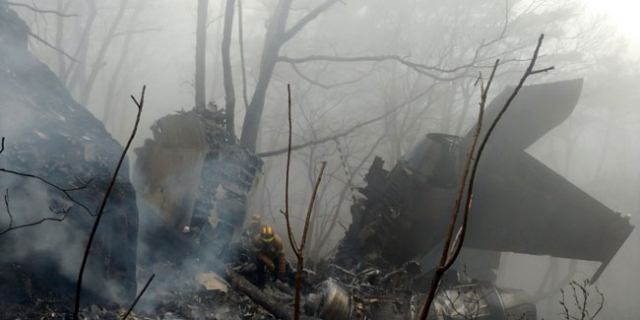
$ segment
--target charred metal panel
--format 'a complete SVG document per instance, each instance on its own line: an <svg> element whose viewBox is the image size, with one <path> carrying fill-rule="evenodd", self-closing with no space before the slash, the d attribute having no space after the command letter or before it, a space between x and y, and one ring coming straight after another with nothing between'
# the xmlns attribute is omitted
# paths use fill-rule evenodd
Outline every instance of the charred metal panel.
<svg viewBox="0 0 640 320"><path fill-rule="evenodd" d="M139 184L141 195L151 203L169 226L179 231L190 226L191 219L204 160L209 150L205 140L203 129L197 117L180 114L165 116L152 126L153 140L146 140L143 148L135 149L138 156L136 169L140 177L143 177L144 182Z"/></svg>
<svg viewBox="0 0 640 320"><path fill-rule="evenodd" d="M134 181L142 196L153 212L161 218L172 237L178 237L178 241L185 241L173 248L183 255L190 245L197 244L213 253L223 250L244 221L246 200L260 176L262 161L249 151L231 134L224 127L220 120L224 114L211 105L211 109L199 108L167 116L157 121L152 127L154 137L145 141L144 146L135 150L138 157L136 163ZM149 236L157 239L170 236L163 231L158 231Z"/></svg>

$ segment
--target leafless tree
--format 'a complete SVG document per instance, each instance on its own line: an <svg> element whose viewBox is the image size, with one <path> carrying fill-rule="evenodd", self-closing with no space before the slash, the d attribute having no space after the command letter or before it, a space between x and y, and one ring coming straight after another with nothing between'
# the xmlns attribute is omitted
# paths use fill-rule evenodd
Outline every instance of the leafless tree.
<svg viewBox="0 0 640 320"><path fill-rule="evenodd" d="M235 134L234 124L235 104L235 94L232 75L231 65L230 48L235 4L235 0L226 0L226 6L224 24L223 30L222 51L223 74L225 93L225 100L226 128L230 133Z"/></svg>
<svg viewBox="0 0 640 320"><path fill-rule="evenodd" d="M197 19L196 44L195 65L195 106L198 108L205 108L206 103L205 90L205 81L206 63L205 59L206 55L206 44L207 28L206 28L208 13L208 0L198 0Z"/></svg>
<svg viewBox="0 0 640 320"><path fill-rule="evenodd" d="M266 93L276 65L279 60L278 56L281 48L284 44L290 40L309 23L340 0L327 0L314 9L287 29L288 19L293 0L280 0L270 20L263 48L260 66L260 71L255 90L244 119L241 137L241 141L252 151L256 151L256 145L266 97Z"/></svg>
<svg viewBox="0 0 640 320"><path fill-rule="evenodd" d="M595 289L600 298L597 308L593 314L589 311L588 300L590 293L588 289L590 283L589 279L585 279L582 283L577 283L576 281L572 281L568 284L571 288L574 305L575 311L570 311L565 298L565 293L563 289L560 289L561 295L560 305L564 308L560 314L565 320L594 320L603 308L605 300L604 295L599 290L596 285Z"/></svg>

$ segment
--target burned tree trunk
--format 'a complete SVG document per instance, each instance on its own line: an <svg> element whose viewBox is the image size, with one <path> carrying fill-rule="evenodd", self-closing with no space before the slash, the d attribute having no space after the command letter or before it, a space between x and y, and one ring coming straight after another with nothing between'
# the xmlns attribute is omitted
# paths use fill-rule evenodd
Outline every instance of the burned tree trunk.
<svg viewBox="0 0 640 320"><path fill-rule="evenodd" d="M224 80L225 96L226 125L228 133L235 134L234 126L235 100L235 93L233 83L232 72L231 67L230 46L234 14L234 8L235 0L227 0L224 24L222 46L222 56Z"/></svg>
<svg viewBox="0 0 640 320"><path fill-rule="evenodd" d="M196 62L195 79L195 99L196 107L204 108L206 103L205 94L205 77L206 65L205 61L206 45L206 28L208 12L208 0L199 0L198 3L196 46L196 54L195 58Z"/></svg>

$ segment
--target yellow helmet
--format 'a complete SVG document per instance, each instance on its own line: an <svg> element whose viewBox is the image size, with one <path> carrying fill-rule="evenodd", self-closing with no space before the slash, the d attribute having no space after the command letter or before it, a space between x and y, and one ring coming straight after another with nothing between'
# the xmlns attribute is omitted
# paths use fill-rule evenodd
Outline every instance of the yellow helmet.
<svg viewBox="0 0 640 320"><path fill-rule="evenodd" d="M261 216L258 214L254 214L252 217L251 223L254 224L259 224L261 219Z"/></svg>
<svg viewBox="0 0 640 320"><path fill-rule="evenodd" d="M263 227L262 230L261 236L261 240L266 243L269 243L273 241L275 237L273 230L271 227Z"/></svg>

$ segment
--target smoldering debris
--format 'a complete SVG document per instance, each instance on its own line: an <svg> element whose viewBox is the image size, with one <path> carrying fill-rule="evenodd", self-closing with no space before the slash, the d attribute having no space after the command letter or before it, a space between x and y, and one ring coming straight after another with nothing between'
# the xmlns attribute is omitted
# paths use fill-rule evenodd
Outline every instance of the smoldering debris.
<svg viewBox="0 0 640 320"><path fill-rule="evenodd" d="M212 104L205 108L199 108L167 116L159 120L152 126L153 138L145 141L144 146L135 150L138 157L135 168L134 181L144 206L143 218L156 222L141 231L142 244L152 252L161 239L168 237L174 238L181 245L162 246L163 253L169 260L186 259L185 254L191 250L191 257L221 256L245 221L246 203L261 174L262 161L244 147L224 126L224 113Z"/></svg>

